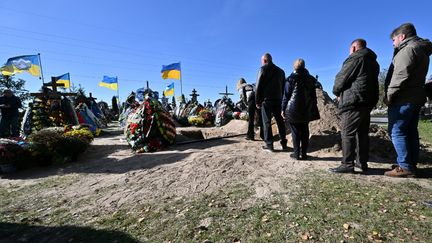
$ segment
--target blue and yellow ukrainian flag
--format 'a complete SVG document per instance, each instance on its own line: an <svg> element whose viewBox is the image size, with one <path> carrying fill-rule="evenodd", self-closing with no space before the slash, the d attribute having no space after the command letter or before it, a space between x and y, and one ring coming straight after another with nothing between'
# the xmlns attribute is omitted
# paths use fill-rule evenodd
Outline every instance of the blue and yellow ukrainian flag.
<svg viewBox="0 0 432 243"><path fill-rule="evenodd" d="M114 90L118 90L118 82L117 77L113 77L103 76L103 80L100 82L99 81L99 86L108 88Z"/></svg>
<svg viewBox="0 0 432 243"><path fill-rule="evenodd" d="M1 73L4 75L9 76L17 73L21 73L25 71L29 72L31 75L39 77L41 76L39 57L38 55L23 55L25 56L20 56L9 58L5 64L1 69Z"/></svg>
<svg viewBox="0 0 432 243"><path fill-rule="evenodd" d="M57 85L58 84L63 84L65 85L60 87L62 88L70 88L71 84L70 83L70 75L71 74L67 73L60 76L56 77L55 77Z"/></svg>
<svg viewBox="0 0 432 243"><path fill-rule="evenodd" d="M172 83L166 87L163 93L164 93L165 97L174 96L174 83Z"/></svg>
<svg viewBox="0 0 432 243"><path fill-rule="evenodd" d="M171 63L173 64L166 65L162 65L162 69L161 71L163 80L164 79L175 79L180 80L181 72L180 63Z"/></svg>

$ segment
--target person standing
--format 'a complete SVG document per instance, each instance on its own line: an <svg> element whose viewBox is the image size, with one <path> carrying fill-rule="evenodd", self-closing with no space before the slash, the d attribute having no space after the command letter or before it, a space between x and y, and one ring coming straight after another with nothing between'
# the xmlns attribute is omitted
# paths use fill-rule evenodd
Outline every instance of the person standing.
<svg viewBox="0 0 432 243"><path fill-rule="evenodd" d="M282 113L289 125L291 131L294 151L290 156L295 159L307 159L307 152L309 141L309 122L320 118L320 117L317 105L317 100L315 88L316 88L317 81L314 77L310 75L308 71L305 67L305 63L303 59L297 59L294 63L294 72L286 79L282 103Z"/></svg>
<svg viewBox="0 0 432 243"><path fill-rule="evenodd" d="M248 128L247 133L246 140L255 140L255 129L254 131L255 120L256 114L257 116L258 125L260 128L260 136L262 140L264 138L263 133L261 117L260 113L259 115L260 110L257 110L255 100L255 89L254 85L250 84L247 84L247 83L244 78L240 78L238 82L237 83L237 89L240 94L240 99L241 101L247 108L249 118L248 119Z"/></svg>
<svg viewBox="0 0 432 243"><path fill-rule="evenodd" d="M418 37L414 25L410 23L405 23L394 29L390 36L393 42L394 52L393 59L388 71L385 84L385 96L384 101L388 106L388 128L397 156L397 165L393 170L385 172L385 176L398 177L409 177L414 176L419 158L419 142L418 125L420 109L426 101L426 96L424 86L429 65L429 57L432 52L432 43L428 40Z"/></svg>
<svg viewBox="0 0 432 243"><path fill-rule="evenodd" d="M280 142L283 150L287 150L286 129L281 113L281 105L283 89L285 78L285 72L273 63L272 57L269 53L265 53L261 59L262 66L259 71L256 83L256 107L261 110L263 126L265 146L262 148L269 151L274 151L273 142L273 137L271 123L272 117L274 116L277 124L280 138Z"/></svg>
<svg viewBox="0 0 432 243"><path fill-rule="evenodd" d="M10 89L5 89L3 92L3 96L0 97L1 120L0 123L0 137L9 137L7 136L15 137L19 137L19 113L18 109L22 107L21 101L19 97L15 96Z"/></svg>
<svg viewBox="0 0 432 243"><path fill-rule="evenodd" d="M335 168L329 168L330 171L336 173L354 173L354 167L359 167L364 174L368 170L369 150L369 138L370 112L377 103L379 94L378 78L380 67L376 60L377 56L371 49L367 48L367 42L363 39L356 39L351 43L349 56L344 62L342 68L336 76L333 88L333 94L338 98L338 108L341 114L341 127L342 149L343 155L341 165Z"/></svg>

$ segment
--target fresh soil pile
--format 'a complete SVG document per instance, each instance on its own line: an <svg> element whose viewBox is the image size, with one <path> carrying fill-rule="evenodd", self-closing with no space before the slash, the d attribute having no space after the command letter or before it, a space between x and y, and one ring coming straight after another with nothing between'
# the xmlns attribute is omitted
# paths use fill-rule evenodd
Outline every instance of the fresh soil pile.
<svg viewBox="0 0 432 243"><path fill-rule="evenodd" d="M341 153L341 135L340 118L337 106L325 91L317 88L317 103L321 119L309 123L310 133L310 143L309 152L314 152L319 151L323 153ZM203 128L191 127L179 129L179 135L177 141L181 141L197 139L204 139L228 136L238 134L245 134L247 130L247 122L240 120L233 120L221 127ZM371 125L369 133L370 139L370 156L372 161L383 161L390 162L394 160L395 154L388 132L383 128L376 125ZM275 139L278 140L277 126L273 120L272 128ZM288 146L292 147L292 141L289 129L287 129Z"/></svg>
<svg viewBox="0 0 432 243"><path fill-rule="evenodd" d="M320 89L316 89L318 110L320 114L321 119L311 122L309 126L311 135L318 135L332 133L340 131L340 119L336 105L326 92Z"/></svg>

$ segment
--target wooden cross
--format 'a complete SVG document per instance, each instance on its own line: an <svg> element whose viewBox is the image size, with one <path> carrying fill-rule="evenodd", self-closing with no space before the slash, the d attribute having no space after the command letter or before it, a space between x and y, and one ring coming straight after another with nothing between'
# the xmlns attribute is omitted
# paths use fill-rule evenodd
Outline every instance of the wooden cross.
<svg viewBox="0 0 432 243"><path fill-rule="evenodd" d="M191 100L193 102L197 102L197 98L199 95L195 89L193 89L192 92L193 93L189 95L192 97Z"/></svg>
<svg viewBox="0 0 432 243"><path fill-rule="evenodd" d="M62 97L60 96L75 96L78 94L76 93L64 93L57 91L57 87L61 87L65 85L56 83L57 79L55 77L51 77L51 83L43 83L42 90L42 92L40 93L30 93L31 96L36 97L45 97L54 99L58 99ZM53 88L52 89L52 90L48 88L49 87Z"/></svg>
<svg viewBox="0 0 432 243"><path fill-rule="evenodd" d="M225 93L220 93L218 94L223 95L227 97L230 95L235 95L232 93L228 93L228 86L226 86Z"/></svg>

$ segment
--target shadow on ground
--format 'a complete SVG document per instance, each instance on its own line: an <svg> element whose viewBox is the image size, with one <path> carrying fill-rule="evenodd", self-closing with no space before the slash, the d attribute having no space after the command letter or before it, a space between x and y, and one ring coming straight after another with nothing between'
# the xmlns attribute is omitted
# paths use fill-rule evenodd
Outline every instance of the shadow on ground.
<svg viewBox="0 0 432 243"><path fill-rule="evenodd" d="M210 141L171 146L164 150L152 153L134 154L128 145L91 145L87 152L80 157L77 162L57 165L52 165L44 167L34 167L11 174L3 174L1 178L12 179L29 179L42 178L54 175L70 174L75 173L114 173L119 174L126 173L130 171L151 169L157 166L175 163L180 161L186 158L192 154L194 150L199 150L236 143L238 141L226 139L218 139Z"/></svg>
<svg viewBox="0 0 432 243"><path fill-rule="evenodd" d="M309 152L313 152L321 150L328 150L334 152L340 151L341 147L341 141L340 134L338 133L328 133L330 134L317 135L313 135L310 137L309 144Z"/></svg>
<svg viewBox="0 0 432 243"><path fill-rule="evenodd" d="M66 226L58 226L54 227L44 226L39 226L26 224L6 223L0 223L0 243L13 242L72 242L128 242L132 243L139 242L127 234L119 231L96 229L88 227Z"/></svg>

